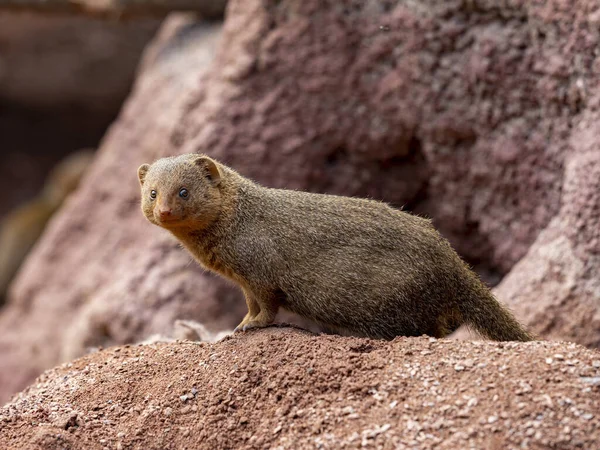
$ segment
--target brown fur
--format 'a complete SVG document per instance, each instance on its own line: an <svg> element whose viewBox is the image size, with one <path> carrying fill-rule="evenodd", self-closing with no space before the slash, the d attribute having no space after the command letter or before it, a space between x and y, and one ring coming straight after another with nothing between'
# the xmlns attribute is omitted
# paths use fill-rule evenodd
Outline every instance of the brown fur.
<svg viewBox="0 0 600 450"><path fill-rule="evenodd" d="M527 341L533 339L459 257L428 220L396 210L378 201L266 188L243 177L231 169L203 155L192 154L162 159L138 169L142 193L142 210L149 221L170 231L202 265L236 282L244 291L249 311L237 329L263 327L272 323L279 308L284 308L332 329L375 338L391 339L398 335L411 336L426 334L436 337L446 336L465 322L491 339ZM178 194L183 187L190 195L183 199ZM151 190L156 190L156 199L151 199ZM160 218L160 210L171 214Z"/></svg>

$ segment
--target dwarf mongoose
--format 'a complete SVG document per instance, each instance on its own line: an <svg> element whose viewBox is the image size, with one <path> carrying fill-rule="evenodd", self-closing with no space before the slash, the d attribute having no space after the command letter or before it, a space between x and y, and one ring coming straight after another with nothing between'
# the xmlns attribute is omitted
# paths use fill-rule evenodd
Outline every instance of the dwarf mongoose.
<svg viewBox="0 0 600 450"><path fill-rule="evenodd" d="M435 229L429 220L397 210L377 201L262 187L205 155L187 154L163 159L139 167L138 172L142 196L142 209L148 221L170 231L203 266L239 284L245 296L249 311L236 330L264 327L272 323L279 308L284 308L332 329L360 336L389 339L402 335L444 337L465 323L491 339L528 341L533 338L498 301Z"/></svg>

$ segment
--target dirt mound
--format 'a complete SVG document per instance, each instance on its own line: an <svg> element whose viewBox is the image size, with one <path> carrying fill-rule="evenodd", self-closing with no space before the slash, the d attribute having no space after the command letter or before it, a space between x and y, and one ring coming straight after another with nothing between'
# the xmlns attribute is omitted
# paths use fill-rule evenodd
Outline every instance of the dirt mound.
<svg viewBox="0 0 600 450"><path fill-rule="evenodd" d="M0 447L5 449L34 448L102 449L233 448L446 448L600 448L600 354L575 344L551 342L515 343L463 342L425 338L399 338L392 342L311 334L286 327L274 327L231 336L215 344L185 342L118 347L100 351L47 372L0 411Z"/></svg>

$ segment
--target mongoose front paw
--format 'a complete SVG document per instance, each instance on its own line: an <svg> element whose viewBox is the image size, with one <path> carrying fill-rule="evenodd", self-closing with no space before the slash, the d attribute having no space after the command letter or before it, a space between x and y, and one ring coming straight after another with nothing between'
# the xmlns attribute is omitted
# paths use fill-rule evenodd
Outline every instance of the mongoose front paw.
<svg viewBox="0 0 600 450"><path fill-rule="evenodd" d="M263 328L271 324L269 323L271 322L250 321L242 326L242 331L247 331L251 329L259 328Z"/></svg>
<svg viewBox="0 0 600 450"><path fill-rule="evenodd" d="M249 312L248 312L240 323L234 330L234 332L236 332L243 331L245 325L253 320L257 315L258 314L253 315Z"/></svg>

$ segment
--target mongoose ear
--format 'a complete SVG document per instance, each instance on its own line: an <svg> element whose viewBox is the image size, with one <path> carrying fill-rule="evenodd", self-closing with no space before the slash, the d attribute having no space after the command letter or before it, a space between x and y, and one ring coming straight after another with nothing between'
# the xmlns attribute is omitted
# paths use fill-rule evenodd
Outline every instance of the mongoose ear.
<svg viewBox="0 0 600 450"><path fill-rule="evenodd" d="M211 181L216 187L220 183L221 179L221 173L216 162L210 158L205 156L200 156L193 161L198 166L206 170Z"/></svg>
<svg viewBox="0 0 600 450"><path fill-rule="evenodd" d="M139 167L137 172L140 184L141 185L143 186L145 179L147 173L150 167L150 165L148 164L144 164Z"/></svg>

